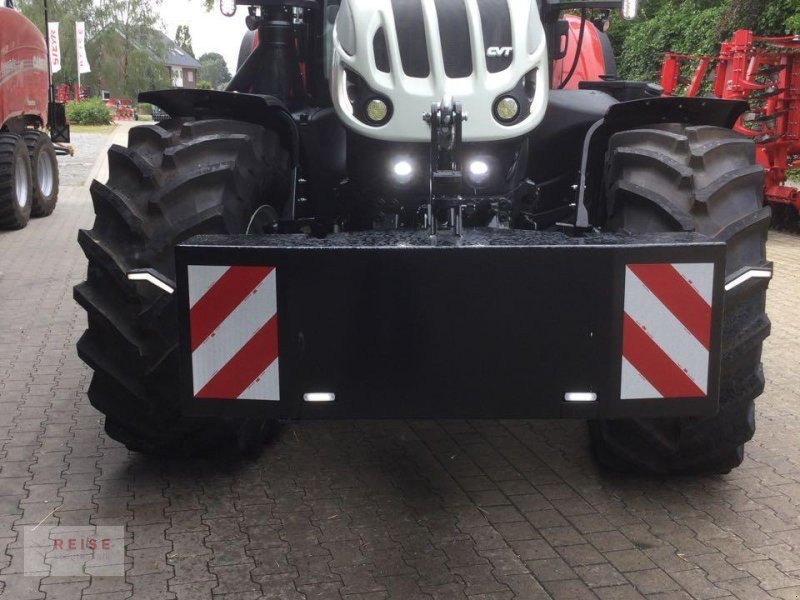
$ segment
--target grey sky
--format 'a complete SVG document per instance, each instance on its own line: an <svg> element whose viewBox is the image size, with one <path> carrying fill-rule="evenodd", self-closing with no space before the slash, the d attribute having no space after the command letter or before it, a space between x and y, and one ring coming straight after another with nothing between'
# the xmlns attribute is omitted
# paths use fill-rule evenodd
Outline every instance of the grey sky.
<svg viewBox="0 0 800 600"><path fill-rule="evenodd" d="M160 8L161 17L166 27L166 31L170 38L174 39L176 30L179 25L189 25L192 38L193 49L197 58L207 52L217 52L223 55L231 73L235 71L239 48L242 37L246 31L244 20L247 13L246 7L238 7L237 13L232 18L224 17L219 10L217 0L213 9L209 13L204 9L202 0L164 0Z"/></svg>

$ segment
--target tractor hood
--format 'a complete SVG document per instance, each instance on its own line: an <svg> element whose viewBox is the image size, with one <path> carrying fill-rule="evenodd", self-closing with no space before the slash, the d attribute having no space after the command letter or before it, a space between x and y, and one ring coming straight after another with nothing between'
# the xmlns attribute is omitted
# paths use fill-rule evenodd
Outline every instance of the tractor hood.
<svg viewBox="0 0 800 600"><path fill-rule="evenodd" d="M463 140L468 141L488 141L515 138L528 133L540 123L547 107L548 71L546 41L536 0L343 0L337 16L333 39L331 90L336 111L347 126L358 133L375 139L415 142L430 141L431 131L423 116L431 111L431 105L449 97L461 104L468 118L463 127Z"/></svg>

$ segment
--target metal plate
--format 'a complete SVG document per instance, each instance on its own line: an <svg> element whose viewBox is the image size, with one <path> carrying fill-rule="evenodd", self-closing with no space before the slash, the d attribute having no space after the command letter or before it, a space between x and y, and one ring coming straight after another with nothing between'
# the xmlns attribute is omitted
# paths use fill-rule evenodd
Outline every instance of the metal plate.
<svg viewBox="0 0 800 600"><path fill-rule="evenodd" d="M257 236L198 236L179 246L176 253L182 356L181 380L186 411L198 414L260 413L283 418L521 418L671 416L712 414L717 410L725 246L691 234L633 237L594 235L578 239L559 234L469 231L462 239L444 238L434 244L423 232L339 234L320 240L301 235ZM271 401L194 397L188 275L189 265L271 266L276 272L280 397ZM707 396L694 398L621 398L623 322L626 268L629 264L713 264L708 349ZM594 392L596 402L570 403L563 398L569 392ZM333 393L335 402L310 403L303 400L306 393Z"/></svg>

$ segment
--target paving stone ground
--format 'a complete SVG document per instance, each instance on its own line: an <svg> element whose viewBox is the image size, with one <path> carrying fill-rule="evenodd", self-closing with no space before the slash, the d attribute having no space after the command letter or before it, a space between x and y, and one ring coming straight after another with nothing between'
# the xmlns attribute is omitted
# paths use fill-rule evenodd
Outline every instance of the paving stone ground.
<svg viewBox="0 0 800 600"><path fill-rule="evenodd" d="M109 135L100 133L72 133L70 145L75 153L71 156L62 156L58 157L60 182L62 186L82 186L88 183L88 179L93 175L92 170L107 148Z"/></svg>
<svg viewBox="0 0 800 600"><path fill-rule="evenodd" d="M758 430L742 467L727 476L671 479L622 477L600 473L591 459L584 422L449 421L300 423L289 425L259 459L248 461L155 460L132 454L104 434L102 417L86 401L89 373L73 349L85 325L85 314L73 303L71 287L84 277L86 262L76 243L77 228L91 225L92 211L86 187L64 188L56 213L18 232L0 232L0 585L4 599L109 599L336 599L361 600L430 598L613 599L800 599L800 377L798 361L800 274L800 237L772 233L768 249L777 271L768 300L774 331L765 348L767 391L758 403ZM21 526L39 522L58 507L44 524L126 526L126 577L63 578L22 576Z"/></svg>

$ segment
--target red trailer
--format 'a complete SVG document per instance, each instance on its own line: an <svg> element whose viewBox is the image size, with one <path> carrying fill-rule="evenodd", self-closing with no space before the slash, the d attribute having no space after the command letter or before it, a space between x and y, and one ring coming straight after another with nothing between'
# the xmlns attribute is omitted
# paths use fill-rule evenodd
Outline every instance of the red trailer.
<svg viewBox="0 0 800 600"><path fill-rule="evenodd" d="M36 26L14 9L11 0L2 0L0 7L0 229L19 229L26 225L30 216L47 216L54 211L58 194L58 166L53 142L46 129L49 125L58 127L62 137L67 139L63 107L49 102L49 83L47 46L44 38Z"/></svg>
<svg viewBox="0 0 800 600"><path fill-rule="evenodd" d="M749 30L738 30L731 40L722 44L719 56L694 56L669 53L665 58L662 70L662 83L665 95L697 96L704 92L719 98L748 101L752 108L740 118L735 130L754 139L758 161L766 169L765 200L773 208L773 224L780 229L797 229L800 224L800 190L786 184L788 169L800 168L800 37L765 38L756 36ZM711 89L703 90L704 82L712 80Z"/></svg>

